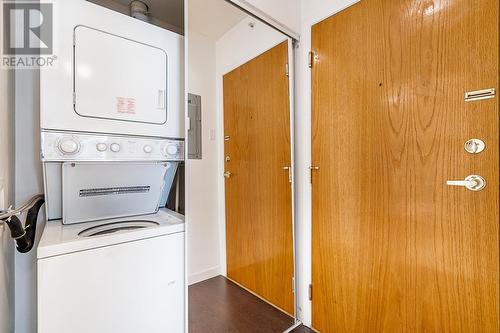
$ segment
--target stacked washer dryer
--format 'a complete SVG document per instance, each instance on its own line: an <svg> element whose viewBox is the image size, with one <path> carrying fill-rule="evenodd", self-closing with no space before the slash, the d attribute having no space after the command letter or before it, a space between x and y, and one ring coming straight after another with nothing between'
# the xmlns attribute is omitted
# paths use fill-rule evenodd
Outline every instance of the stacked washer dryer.
<svg viewBox="0 0 500 333"><path fill-rule="evenodd" d="M179 164L184 160L184 126L183 37L171 32L83 0L54 0L55 40L58 68L43 70L41 74L41 99L42 157L45 187L47 223L38 247L38 333L91 333L183 332L185 323L184 216L164 208Z"/></svg>

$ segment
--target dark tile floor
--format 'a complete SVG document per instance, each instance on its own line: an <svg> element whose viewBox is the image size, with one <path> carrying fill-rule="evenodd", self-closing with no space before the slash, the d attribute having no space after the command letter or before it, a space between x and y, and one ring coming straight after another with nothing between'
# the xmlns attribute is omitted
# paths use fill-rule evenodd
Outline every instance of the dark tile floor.
<svg viewBox="0 0 500 333"><path fill-rule="evenodd" d="M221 276L202 282L189 287L189 333L196 333L280 333L289 328L293 323L293 319L225 278ZM308 333L313 331L305 327L300 327L293 331L295 333Z"/></svg>

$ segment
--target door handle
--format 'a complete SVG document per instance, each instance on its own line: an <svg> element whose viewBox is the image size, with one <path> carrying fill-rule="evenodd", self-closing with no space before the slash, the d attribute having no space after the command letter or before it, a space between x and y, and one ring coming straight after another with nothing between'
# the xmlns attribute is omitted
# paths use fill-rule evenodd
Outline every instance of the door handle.
<svg viewBox="0 0 500 333"><path fill-rule="evenodd" d="M229 178L233 175L232 174L231 172L224 172L224 177L228 179Z"/></svg>
<svg viewBox="0 0 500 333"><path fill-rule="evenodd" d="M165 91L160 89L159 91L158 89L158 109L162 109L161 110L165 109Z"/></svg>
<svg viewBox="0 0 500 333"><path fill-rule="evenodd" d="M465 180L454 180L448 181L446 182L448 186L459 186L464 187L471 191L479 191L483 190L486 186L486 180L482 177L478 175L471 175L467 177L466 176Z"/></svg>

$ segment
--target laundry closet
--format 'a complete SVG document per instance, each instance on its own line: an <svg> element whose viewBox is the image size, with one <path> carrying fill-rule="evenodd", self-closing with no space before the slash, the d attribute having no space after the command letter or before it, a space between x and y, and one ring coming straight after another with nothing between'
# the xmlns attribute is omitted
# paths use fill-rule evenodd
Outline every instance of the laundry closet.
<svg viewBox="0 0 500 333"><path fill-rule="evenodd" d="M16 210L2 212L16 240L18 252L30 253L21 258L36 267L36 298L27 307L34 306L35 314L22 319L32 331L52 333L63 332L185 332L186 315L184 184L185 153L184 4L180 1L158 2L150 7L142 2L63 0L50 2L52 25L42 25L40 35L52 33L55 67L39 69L39 128L34 140L39 142L38 158L42 168L42 193ZM27 221L23 227L16 215L27 210ZM38 231L36 217L40 210L40 218ZM154 15L162 12L168 14L159 18Z"/></svg>

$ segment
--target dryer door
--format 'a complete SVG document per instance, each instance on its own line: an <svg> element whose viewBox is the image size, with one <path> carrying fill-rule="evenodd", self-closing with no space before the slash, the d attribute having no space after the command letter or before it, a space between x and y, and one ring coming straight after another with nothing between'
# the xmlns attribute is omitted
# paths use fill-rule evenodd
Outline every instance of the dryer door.
<svg viewBox="0 0 500 333"><path fill-rule="evenodd" d="M74 31L74 109L77 114L84 117L153 124L165 124L167 120L167 57L167 53L162 49L85 26L77 26Z"/></svg>

